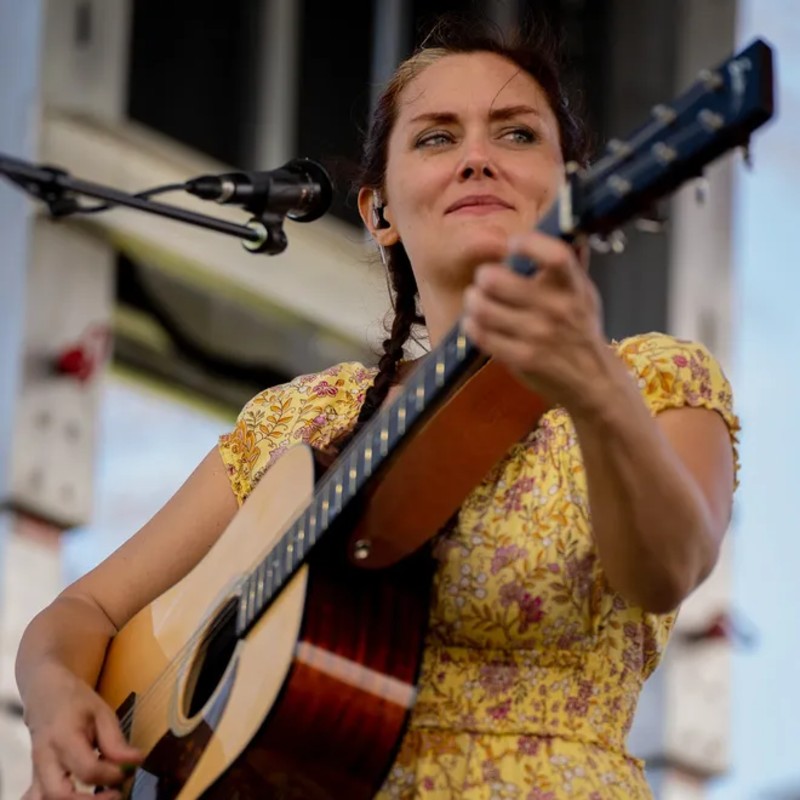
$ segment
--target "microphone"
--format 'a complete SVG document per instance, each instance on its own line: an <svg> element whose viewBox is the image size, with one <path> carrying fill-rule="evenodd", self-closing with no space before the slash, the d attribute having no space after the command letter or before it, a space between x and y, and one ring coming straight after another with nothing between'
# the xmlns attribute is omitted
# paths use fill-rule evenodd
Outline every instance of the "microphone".
<svg viewBox="0 0 800 800"><path fill-rule="evenodd" d="M276 170L257 172L237 172L218 175L204 175L186 182L184 187L187 192L206 200L213 200L220 204L237 204L256 214L268 212L287 216L294 221L309 222L317 219L327 212L333 200L333 185L330 177L322 165L308 158L296 158Z"/></svg>

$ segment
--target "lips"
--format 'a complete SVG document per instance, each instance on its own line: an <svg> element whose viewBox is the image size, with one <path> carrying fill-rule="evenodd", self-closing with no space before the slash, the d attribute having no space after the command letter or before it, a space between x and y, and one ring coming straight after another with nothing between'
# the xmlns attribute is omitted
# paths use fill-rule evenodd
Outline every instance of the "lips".
<svg viewBox="0 0 800 800"><path fill-rule="evenodd" d="M498 196L488 195L472 195L461 198L449 206L444 213L448 214L466 208L493 207L491 206L502 208L513 209L512 205Z"/></svg>

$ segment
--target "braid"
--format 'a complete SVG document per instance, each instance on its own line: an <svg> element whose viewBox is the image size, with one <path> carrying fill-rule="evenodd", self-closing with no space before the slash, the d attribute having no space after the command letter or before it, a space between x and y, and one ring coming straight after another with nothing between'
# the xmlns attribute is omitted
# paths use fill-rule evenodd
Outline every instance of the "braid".
<svg viewBox="0 0 800 800"><path fill-rule="evenodd" d="M393 292L392 303L394 314L389 337L382 342L383 354L379 360L376 378L368 389L359 415L353 428L344 432L329 444L328 460L332 459L355 437L370 418L376 413L383 403L391 387L398 382L399 365L404 355L404 345L412 335L412 329L415 324L425 324L424 317L417 312L416 300L418 291L416 281L407 256L401 244L397 244L387 251L387 263Z"/></svg>
<svg viewBox="0 0 800 800"><path fill-rule="evenodd" d="M394 314L389 337L382 342L383 353L378 365L378 374L366 394L353 435L370 419L383 403L391 387L397 383L399 366L404 354L404 346L411 336L413 324L424 324L424 319L417 311L416 300L418 291L416 281L408 258L402 245L395 245L387 254L388 266L393 292L392 302Z"/></svg>

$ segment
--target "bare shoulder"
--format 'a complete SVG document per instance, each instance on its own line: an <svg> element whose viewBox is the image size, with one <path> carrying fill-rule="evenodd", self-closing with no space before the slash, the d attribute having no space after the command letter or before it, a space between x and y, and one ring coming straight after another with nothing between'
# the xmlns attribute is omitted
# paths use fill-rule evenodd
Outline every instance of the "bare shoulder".
<svg viewBox="0 0 800 800"><path fill-rule="evenodd" d="M215 446L204 458L170 500L136 533L97 567L65 590L64 595L82 597L98 605L118 630L136 613L187 574L215 543L237 512L238 506L219 449Z"/></svg>

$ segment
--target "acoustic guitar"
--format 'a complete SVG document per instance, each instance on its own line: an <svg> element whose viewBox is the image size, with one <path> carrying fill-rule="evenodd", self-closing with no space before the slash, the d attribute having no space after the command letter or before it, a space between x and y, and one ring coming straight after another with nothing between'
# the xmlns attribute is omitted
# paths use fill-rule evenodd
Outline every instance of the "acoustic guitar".
<svg viewBox="0 0 800 800"><path fill-rule="evenodd" d="M425 636L433 561L426 545L508 447L535 427L545 405L498 365L480 354L457 325L410 375L400 395L371 419L321 476L310 448L292 447L271 466L210 552L185 578L137 614L111 642L98 685L99 694L117 711L126 737L147 756L123 789L132 800L256 799L369 800L380 788L401 740L415 696L415 685ZM718 68L702 72L694 86L672 104L657 106L648 120L625 141L615 140L591 169L570 168L560 197L539 228L569 241L578 236L607 236L733 148L748 145L751 134L773 114L772 50L759 39ZM520 256L509 267L529 275L535 266Z"/></svg>

